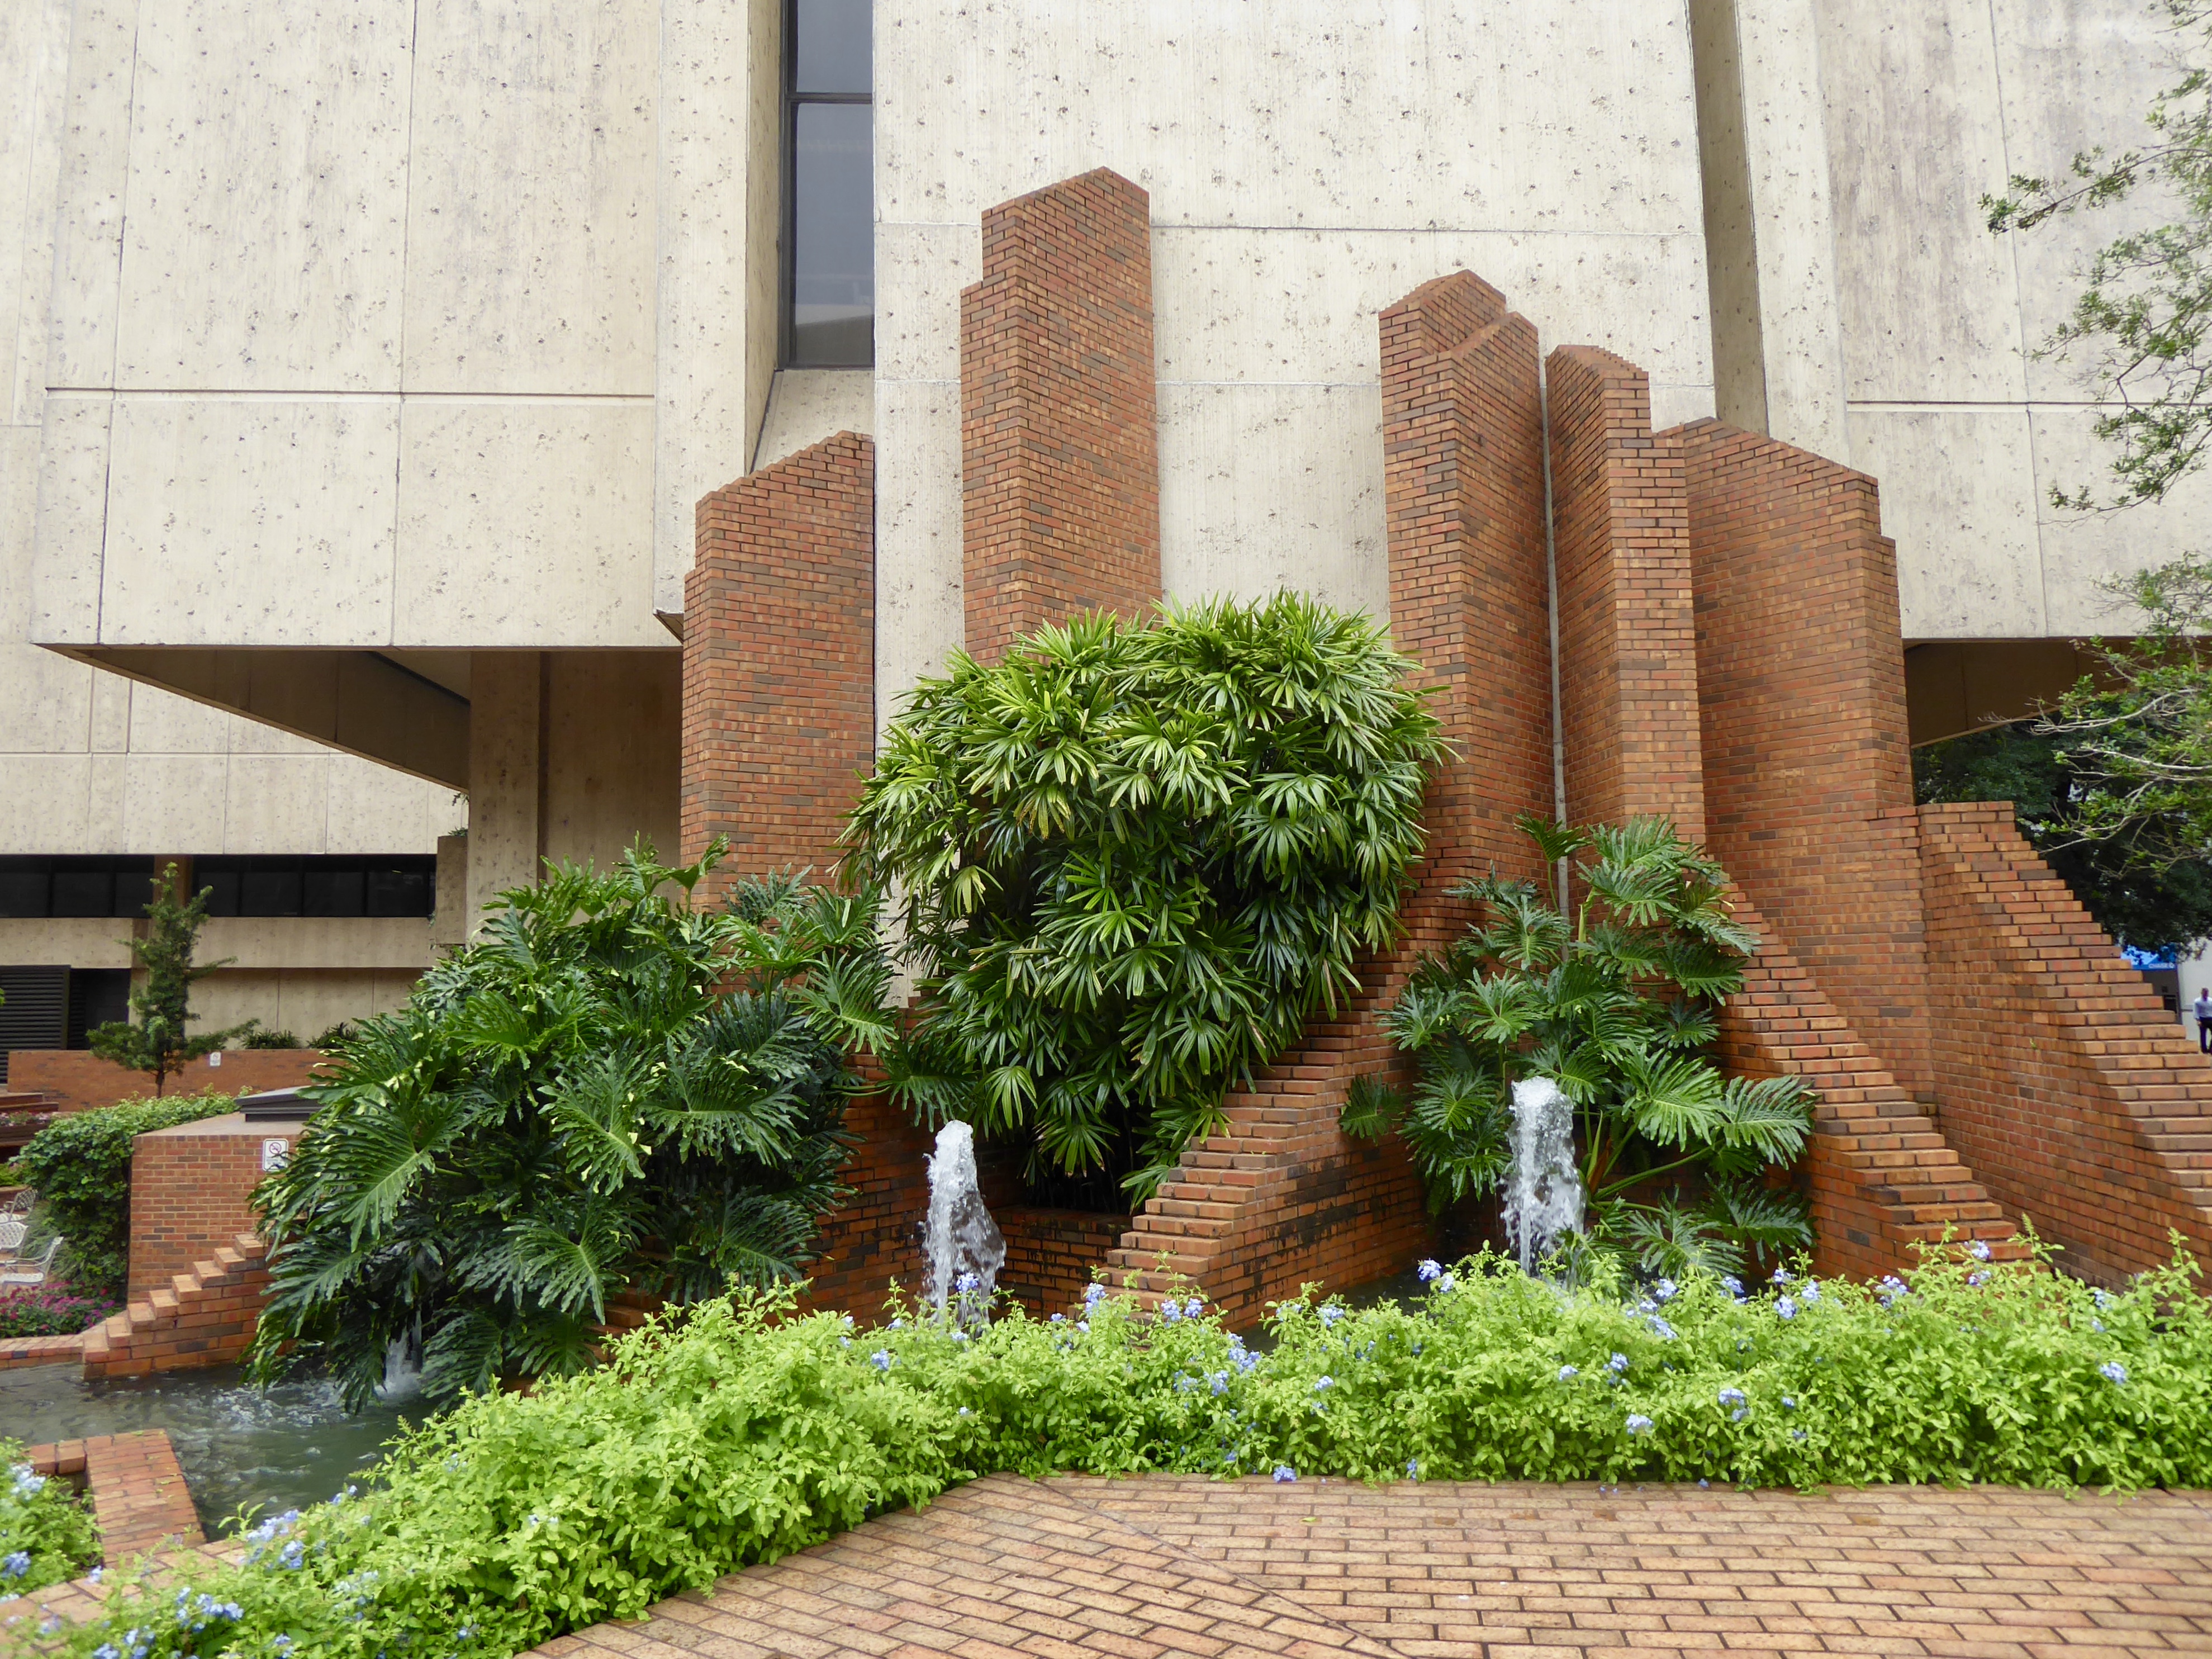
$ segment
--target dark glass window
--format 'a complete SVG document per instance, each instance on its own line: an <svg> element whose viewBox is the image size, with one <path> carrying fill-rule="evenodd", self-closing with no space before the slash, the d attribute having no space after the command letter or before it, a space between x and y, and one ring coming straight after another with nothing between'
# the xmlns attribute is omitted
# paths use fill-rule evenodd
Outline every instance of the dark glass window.
<svg viewBox="0 0 2212 1659"><path fill-rule="evenodd" d="M867 367L873 362L872 44L870 0L790 0L787 61L787 274L786 361L793 367Z"/></svg>
<svg viewBox="0 0 2212 1659"><path fill-rule="evenodd" d="M434 907L435 858L431 855L357 856L212 857L197 860L192 872L195 887L210 890L209 915L216 916L283 917L420 917L431 915Z"/></svg>
<svg viewBox="0 0 2212 1659"><path fill-rule="evenodd" d="M154 860L144 857L13 855L0 858L0 919L141 917L150 894Z"/></svg>

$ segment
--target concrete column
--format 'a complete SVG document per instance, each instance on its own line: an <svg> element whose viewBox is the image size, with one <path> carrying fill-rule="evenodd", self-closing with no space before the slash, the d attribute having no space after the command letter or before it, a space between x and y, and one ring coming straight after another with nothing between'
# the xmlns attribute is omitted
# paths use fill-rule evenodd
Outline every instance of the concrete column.
<svg viewBox="0 0 2212 1659"><path fill-rule="evenodd" d="M469 835L467 868L468 932L476 932L484 906L498 891L535 883L543 847L541 821L543 653L536 652L479 652L473 654L471 671Z"/></svg>

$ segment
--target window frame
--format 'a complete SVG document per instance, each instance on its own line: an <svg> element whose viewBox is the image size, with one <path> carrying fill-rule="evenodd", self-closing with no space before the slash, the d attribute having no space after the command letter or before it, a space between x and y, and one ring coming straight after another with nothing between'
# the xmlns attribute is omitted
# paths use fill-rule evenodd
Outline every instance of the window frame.
<svg viewBox="0 0 2212 1659"><path fill-rule="evenodd" d="M796 131L799 111L803 103L872 106L873 44L871 40L869 92L859 94L799 93L797 87L797 53L799 0L783 0L780 78L781 116L781 206L779 246L779 301L776 358L778 368L816 368L831 370L872 370L877 363L872 327L875 313L871 304L871 353L867 364L805 364L796 361ZM872 184L870 201L872 286ZM872 116L870 128L872 152L873 131Z"/></svg>

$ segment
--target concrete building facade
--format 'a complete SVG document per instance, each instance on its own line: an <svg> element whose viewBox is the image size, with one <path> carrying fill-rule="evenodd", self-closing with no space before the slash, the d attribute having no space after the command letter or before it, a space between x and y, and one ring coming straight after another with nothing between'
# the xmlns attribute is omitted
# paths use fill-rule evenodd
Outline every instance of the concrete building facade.
<svg viewBox="0 0 2212 1659"><path fill-rule="evenodd" d="M439 918L235 916L242 980L210 984L209 1015L316 1024L314 1014L385 1006L459 921L549 856L609 860L638 835L677 848L684 594L702 496L839 430L874 439L873 688L878 723L963 640L962 292L983 276L986 209L1103 167L1149 198L1161 586L1172 598L1297 587L1389 616L1381 312L1427 282L1469 268L1508 293L1541 343L1595 345L1645 368L1654 428L1715 416L1878 477L1883 531L1895 541L1915 739L2017 714L2073 676L2075 635L2129 626L2101 608L2097 579L2181 550L2203 490L2113 520L2054 514L2045 492L2099 477L2080 368L2027 355L2069 305L2084 253L2157 204L1997 239L1976 205L2014 172L2053 172L2087 142L2129 143L2171 67L2156 15L2139 0L1946 0L1901 9L1820 0L1550 0L1537 5L1018 0L8 0L0 9L3 431L0 441L0 857L425 858L448 831ZM0 918L0 963L115 969L112 920Z"/></svg>

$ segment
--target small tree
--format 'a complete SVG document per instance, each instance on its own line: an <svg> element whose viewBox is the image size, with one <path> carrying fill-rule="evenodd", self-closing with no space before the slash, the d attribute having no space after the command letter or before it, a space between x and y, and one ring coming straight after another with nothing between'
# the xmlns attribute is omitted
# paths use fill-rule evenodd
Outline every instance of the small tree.
<svg viewBox="0 0 2212 1659"><path fill-rule="evenodd" d="M173 862L163 868L153 901L144 908L149 924L145 939L126 941L145 974L145 984L129 998L138 1023L109 1021L88 1033L92 1051L101 1057L153 1076L158 1097L167 1078L190 1061L253 1030L258 1021L194 1036L187 1033L191 984L229 965L230 959L196 967L192 962L198 935L207 919L206 902L213 889L203 889L186 902L179 902L179 867Z"/></svg>

